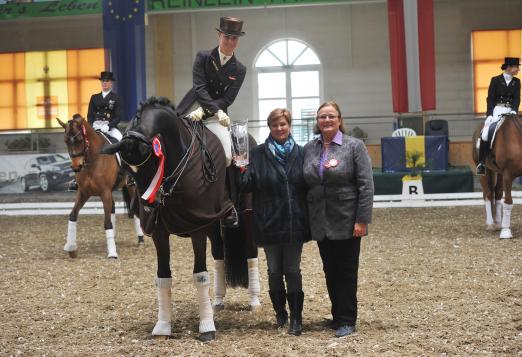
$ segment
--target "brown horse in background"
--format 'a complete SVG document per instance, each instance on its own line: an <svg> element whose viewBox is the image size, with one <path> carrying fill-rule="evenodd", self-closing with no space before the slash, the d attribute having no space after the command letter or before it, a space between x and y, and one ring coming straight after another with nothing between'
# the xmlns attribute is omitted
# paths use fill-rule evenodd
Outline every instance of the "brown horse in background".
<svg viewBox="0 0 522 357"><path fill-rule="evenodd" d="M71 167L76 174L76 178L79 187L77 192L74 206L69 216L67 240L64 249L73 258L77 257L78 253L76 238L76 229L78 213L91 196L99 196L103 203L104 213L104 226L107 243L108 258L113 259L118 258L115 241L115 206L111 191L121 188L128 207L130 195L126 191L126 177L120 169L115 155L108 156L99 154L100 149L107 143L106 138L101 134L96 132L82 116L77 114L65 124L58 118L58 123L65 129L64 138L72 162ZM139 240L143 241L143 233L140 228L139 219L134 215L136 232Z"/></svg>
<svg viewBox="0 0 522 357"><path fill-rule="evenodd" d="M512 183L515 178L522 175L522 117L517 115L505 115L501 122L499 122L492 149L485 162L486 168L486 175L479 178L482 188L485 202L487 230L501 228L500 239L507 239L512 238L510 226L512 207L513 209L512 190ZM472 154L474 162L478 164L478 152L476 148L477 141L479 138L483 125L476 129L473 135L473 150ZM504 195L503 203L501 200Z"/></svg>

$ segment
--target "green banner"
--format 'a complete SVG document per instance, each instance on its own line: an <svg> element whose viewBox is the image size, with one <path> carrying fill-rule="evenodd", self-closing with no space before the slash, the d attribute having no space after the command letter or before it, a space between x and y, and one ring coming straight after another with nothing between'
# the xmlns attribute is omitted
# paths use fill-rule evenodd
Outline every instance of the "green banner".
<svg viewBox="0 0 522 357"><path fill-rule="evenodd" d="M94 14L102 14L102 0L60 0L58 1L47 1L32 3L12 3L0 5L0 20L18 19L25 18L44 17L67 16ZM124 2L128 0L120 0Z"/></svg>
<svg viewBox="0 0 522 357"><path fill-rule="evenodd" d="M200 9L204 9L208 10L217 8L236 7L265 7L283 5L299 5L344 2L348 2L351 0L148 0L148 4L147 8L149 12L164 11L193 10Z"/></svg>

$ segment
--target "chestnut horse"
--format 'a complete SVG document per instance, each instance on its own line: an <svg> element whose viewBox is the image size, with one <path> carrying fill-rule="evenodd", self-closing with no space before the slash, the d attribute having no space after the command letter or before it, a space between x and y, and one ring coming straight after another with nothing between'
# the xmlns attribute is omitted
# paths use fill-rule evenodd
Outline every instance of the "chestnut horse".
<svg viewBox="0 0 522 357"><path fill-rule="evenodd" d="M124 198L128 198L124 185L126 180L115 156L99 155L99 151L106 142L105 136L96 132L82 116L76 113L66 124L57 118L58 123L65 129L64 138L72 162L71 167L76 174L76 178L79 187L76 196L75 203L69 217L67 238L64 249L72 259L78 256L76 233L78 213L91 196L99 196L103 202L104 214L104 226L107 244L107 258L114 259L118 257L115 240L115 225L116 221L115 208L112 193L113 189L122 188L124 192ZM144 242L138 218L134 215L136 233L139 243Z"/></svg>
<svg viewBox="0 0 522 357"><path fill-rule="evenodd" d="M201 122L195 122L178 116L168 99L151 97L141 105L120 142L112 145L105 146L102 152L108 154L119 152L129 171L134 178L140 195L139 206L140 217L143 229L147 235L151 235L157 252L157 273L156 284L158 296L158 319L152 332L153 336L166 337L171 335L171 318L172 314L171 297L172 276L170 268L170 234L191 238L194 257L193 278L196 289L200 315L199 330L199 339L204 342L215 339L215 330L213 311L209 295L210 279L206 264L206 243L207 235L212 240L219 230L219 222L223 215L232 208L232 204L225 196L225 156L223 148L216 136L203 126Z"/></svg>
<svg viewBox="0 0 522 357"><path fill-rule="evenodd" d="M506 239L513 238L510 226L511 220L511 214L513 206L512 192L512 183L515 178L522 175L522 126L521 121L522 117L517 115L506 115L499 122L492 149L486 160L486 175L479 178L482 187L486 211L486 222L488 230L496 229L500 229L500 239ZM477 164L478 160L478 154L476 146L483 125L476 129L473 135L473 159ZM502 196L504 199L502 203Z"/></svg>

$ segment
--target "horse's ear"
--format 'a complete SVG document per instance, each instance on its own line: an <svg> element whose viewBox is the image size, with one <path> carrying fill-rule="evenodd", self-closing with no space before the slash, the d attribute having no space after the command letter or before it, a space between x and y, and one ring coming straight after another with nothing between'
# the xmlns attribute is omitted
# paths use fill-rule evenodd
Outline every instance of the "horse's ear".
<svg viewBox="0 0 522 357"><path fill-rule="evenodd" d="M120 151L121 150L124 143L124 141L120 141L114 144L106 145L105 145L101 148L100 153L101 154L105 154L110 155L115 154L115 153Z"/></svg>
<svg viewBox="0 0 522 357"><path fill-rule="evenodd" d="M56 118L56 119L60 126L62 126L64 129L66 126L67 125L58 118Z"/></svg>

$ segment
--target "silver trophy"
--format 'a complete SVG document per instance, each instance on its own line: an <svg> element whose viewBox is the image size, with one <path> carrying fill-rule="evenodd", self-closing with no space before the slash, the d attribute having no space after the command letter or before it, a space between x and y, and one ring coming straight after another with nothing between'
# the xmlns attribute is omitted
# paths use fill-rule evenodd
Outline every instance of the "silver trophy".
<svg viewBox="0 0 522 357"><path fill-rule="evenodd" d="M240 167L248 165L249 161L249 137L247 129L247 123L233 123L230 127L230 131L232 143L232 156L236 166Z"/></svg>

